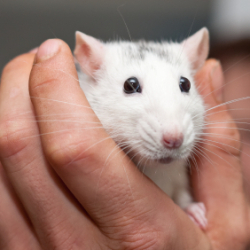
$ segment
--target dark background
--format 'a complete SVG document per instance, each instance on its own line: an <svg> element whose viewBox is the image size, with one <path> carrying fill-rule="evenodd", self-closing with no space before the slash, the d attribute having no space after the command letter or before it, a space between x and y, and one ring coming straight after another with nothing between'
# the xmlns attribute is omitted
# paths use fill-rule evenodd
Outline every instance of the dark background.
<svg viewBox="0 0 250 250"><path fill-rule="evenodd" d="M164 39L170 39L179 41L188 36L190 32L193 33L204 26L211 27L209 22L211 6L211 1L207 0L122 0L15 0L0 0L0 71L8 61L17 55L28 51L33 48L38 46L45 40L49 38L60 38L67 42L73 50L74 44L74 32L78 30L101 39L105 40L121 38L129 40L128 32L125 25L117 9L119 9L125 19L133 39L140 39L140 38L157 40Z"/></svg>

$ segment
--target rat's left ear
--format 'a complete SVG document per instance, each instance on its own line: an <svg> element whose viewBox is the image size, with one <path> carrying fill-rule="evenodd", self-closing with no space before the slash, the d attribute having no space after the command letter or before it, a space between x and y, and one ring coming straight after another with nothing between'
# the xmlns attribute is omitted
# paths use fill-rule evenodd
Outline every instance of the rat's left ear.
<svg viewBox="0 0 250 250"><path fill-rule="evenodd" d="M207 29L208 28L203 28L190 37L182 42L182 45L186 54L187 54L188 58L191 63L194 70L198 70L204 63L208 56L209 50L209 33Z"/></svg>
<svg viewBox="0 0 250 250"><path fill-rule="evenodd" d="M77 31L76 34L76 44L74 52L74 54L77 60L80 65L83 72L88 75L92 77L93 77L95 71L99 69L101 66L103 62L104 54L104 44L100 41L96 39L81 32Z"/></svg>

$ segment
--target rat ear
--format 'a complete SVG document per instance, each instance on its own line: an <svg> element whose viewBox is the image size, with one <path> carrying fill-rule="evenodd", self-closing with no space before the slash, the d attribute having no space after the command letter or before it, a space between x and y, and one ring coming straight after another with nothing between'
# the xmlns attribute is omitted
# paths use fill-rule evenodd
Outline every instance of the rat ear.
<svg viewBox="0 0 250 250"><path fill-rule="evenodd" d="M76 34L76 44L74 52L74 54L77 60L80 65L83 72L88 75L92 77L93 77L94 72L100 68L103 62L104 54L104 46L102 42L96 39L81 32L77 31Z"/></svg>
<svg viewBox="0 0 250 250"><path fill-rule="evenodd" d="M208 57L209 49L209 33L207 29L208 28L203 28L190 37L182 42L182 45L186 54L187 54L188 58L192 65L194 70L198 70L203 64L207 58Z"/></svg>

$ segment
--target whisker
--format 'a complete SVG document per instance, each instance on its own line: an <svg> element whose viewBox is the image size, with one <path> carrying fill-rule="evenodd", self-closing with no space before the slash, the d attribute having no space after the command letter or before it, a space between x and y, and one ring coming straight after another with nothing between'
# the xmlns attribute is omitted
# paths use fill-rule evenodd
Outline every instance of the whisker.
<svg viewBox="0 0 250 250"><path fill-rule="evenodd" d="M40 97L30 96L30 98L35 99L40 99L48 101L56 102L65 104L74 106L79 107L90 109L93 109L89 106L85 105L81 105L73 103L71 103L63 101L53 99Z"/></svg>
<svg viewBox="0 0 250 250"><path fill-rule="evenodd" d="M203 99L204 99L211 94L216 91L222 88L227 85L231 84L237 80L248 75L249 73L250 75L250 72L246 73L226 83L210 92L204 96L203 95ZM223 103L212 108L212 109L217 107L222 106L222 105L231 103L232 102L227 102L229 103L225 103L223 104ZM201 86L203 82L204 83L205 80L203 80L200 84ZM207 87L205 84L204 89ZM250 97L247 97L249 98L245 98L248 99L250 98ZM240 99L239 97L238 99ZM196 104L195 102L194 104Z"/></svg>
<svg viewBox="0 0 250 250"><path fill-rule="evenodd" d="M229 104L234 103L236 102L250 99L250 96L246 96L248 97L243 97L228 101L215 106L206 110L207 111L205 112L210 111L216 108ZM192 117L194 118L199 115L201 114L198 114Z"/></svg>
<svg viewBox="0 0 250 250"><path fill-rule="evenodd" d="M215 153L212 151L211 151L204 147L200 145L199 147L204 150L209 151L207 152L211 153L224 161L228 163L226 160L219 156ZM217 169L215 167L215 165L218 163L214 162L215 163L210 165L213 166L216 171ZM230 163L228 164L232 166Z"/></svg>
<svg viewBox="0 0 250 250"><path fill-rule="evenodd" d="M214 163L209 157L205 155L205 152L201 151L202 150L198 147L196 147L196 149L198 152L200 154L212 164L210 165L214 165Z"/></svg>
<svg viewBox="0 0 250 250"><path fill-rule="evenodd" d="M81 120L68 120L52 119L54 120L50 119L45 119L47 120L39 120L31 121L29 122L39 123L54 122L68 123L72 123L77 124L75 123L84 124L97 124L102 125L102 123L100 122L89 121Z"/></svg>
<svg viewBox="0 0 250 250"><path fill-rule="evenodd" d="M127 31L130 41L132 42L132 37L130 31L123 15L122 14L120 9L124 6L125 6L125 3L117 7L117 11L122 19Z"/></svg>
<svg viewBox="0 0 250 250"><path fill-rule="evenodd" d="M207 143L207 141L222 145L223 146L229 147L238 151L242 151L241 150L237 148L230 145L215 141L207 139L201 139L199 140L203 142L206 141L206 144L209 145L214 146L226 152L232 156L236 157L235 156L231 154L231 153L224 149L216 145L209 143ZM249 157L250 157L250 155L244 152L241 153L243 153Z"/></svg>
<svg viewBox="0 0 250 250"><path fill-rule="evenodd" d="M82 130L86 130L91 129L89 130L96 129L103 129L102 125L101 127L97 127L83 128L73 128L61 130L50 132L42 133L38 135L29 136L21 138L20 140L23 140L33 138L39 137L43 136L48 135L59 133L70 131L74 130L72 129Z"/></svg>
<svg viewBox="0 0 250 250"><path fill-rule="evenodd" d="M231 109L229 108L227 109L218 111L214 112L213 112L206 114L206 117L216 114L230 111L249 111L250 109L248 108L235 108Z"/></svg>
<svg viewBox="0 0 250 250"><path fill-rule="evenodd" d="M190 174L192 174L192 166L191 168L192 164L195 168L198 174L199 170L198 164L195 158L196 155L198 158L198 154L194 151L196 150L194 150L192 155L187 159L187 166L189 166ZM191 163L192 161L193 163L193 164Z"/></svg>
<svg viewBox="0 0 250 250"><path fill-rule="evenodd" d="M200 135L205 135L206 137L206 135L210 136L223 138L238 142L240 142L242 144L250 146L250 143L247 143L241 140L237 140L230 137L224 136L220 134L212 133L200 133Z"/></svg>
<svg viewBox="0 0 250 250"><path fill-rule="evenodd" d="M195 14L189 29L188 33L187 38L189 38L193 28L196 18L197 14L197 9L195 13ZM177 61L179 61L184 50L184 49L187 39L185 40L184 41L182 48L178 57Z"/></svg>
<svg viewBox="0 0 250 250"><path fill-rule="evenodd" d="M237 127L233 128L227 127L210 127L209 125L209 128L218 129L232 129L230 130L234 129L237 130L250 132L250 129L241 128Z"/></svg>
<svg viewBox="0 0 250 250"><path fill-rule="evenodd" d="M203 125L197 125L196 128L197 128L210 125L217 124L235 124L239 125L237 124L242 125L250 125L250 123L248 122L242 122L240 118L240 120L235 119L237 120L225 121L216 121L204 123ZM243 118L246 119L248 118Z"/></svg>
<svg viewBox="0 0 250 250"><path fill-rule="evenodd" d="M227 72L236 66L243 61L249 57L250 57L250 53L248 54L241 59L236 62L223 71L223 73L226 73Z"/></svg>
<svg viewBox="0 0 250 250"><path fill-rule="evenodd" d="M38 67L44 67L42 68L48 69L53 71L57 71L61 72L66 75L70 77L75 80L75 81L79 83L79 79L74 77L74 76L61 69L54 69L49 67L43 66L45 65L40 65L39 63L36 63L32 65ZM26 63L28 62L24 61L22 62Z"/></svg>

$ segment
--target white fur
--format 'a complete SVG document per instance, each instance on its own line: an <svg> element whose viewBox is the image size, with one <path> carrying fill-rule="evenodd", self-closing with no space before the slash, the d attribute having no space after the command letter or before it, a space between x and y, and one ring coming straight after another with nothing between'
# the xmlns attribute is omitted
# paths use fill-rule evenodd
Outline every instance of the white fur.
<svg viewBox="0 0 250 250"><path fill-rule="evenodd" d="M186 51L184 44L163 42L159 43L151 42L120 42L103 43L103 57L99 69L90 74L79 72L80 84L91 106L110 135L124 150L145 174L150 178L179 205L184 208L192 201L189 189L187 173L187 159L193 151L195 142L202 129L205 109L202 99L198 93L193 78L195 71ZM184 134L184 141L180 148L170 150L164 147L162 141L162 133L174 131L176 128ZM131 77L136 77L140 82L142 93L126 94L123 89L124 82ZM182 75L191 81L191 88L189 93L180 92L179 81ZM175 160L169 164L160 164L159 159L170 157ZM96 59L88 55L92 61ZM84 65L80 66L84 72Z"/></svg>

